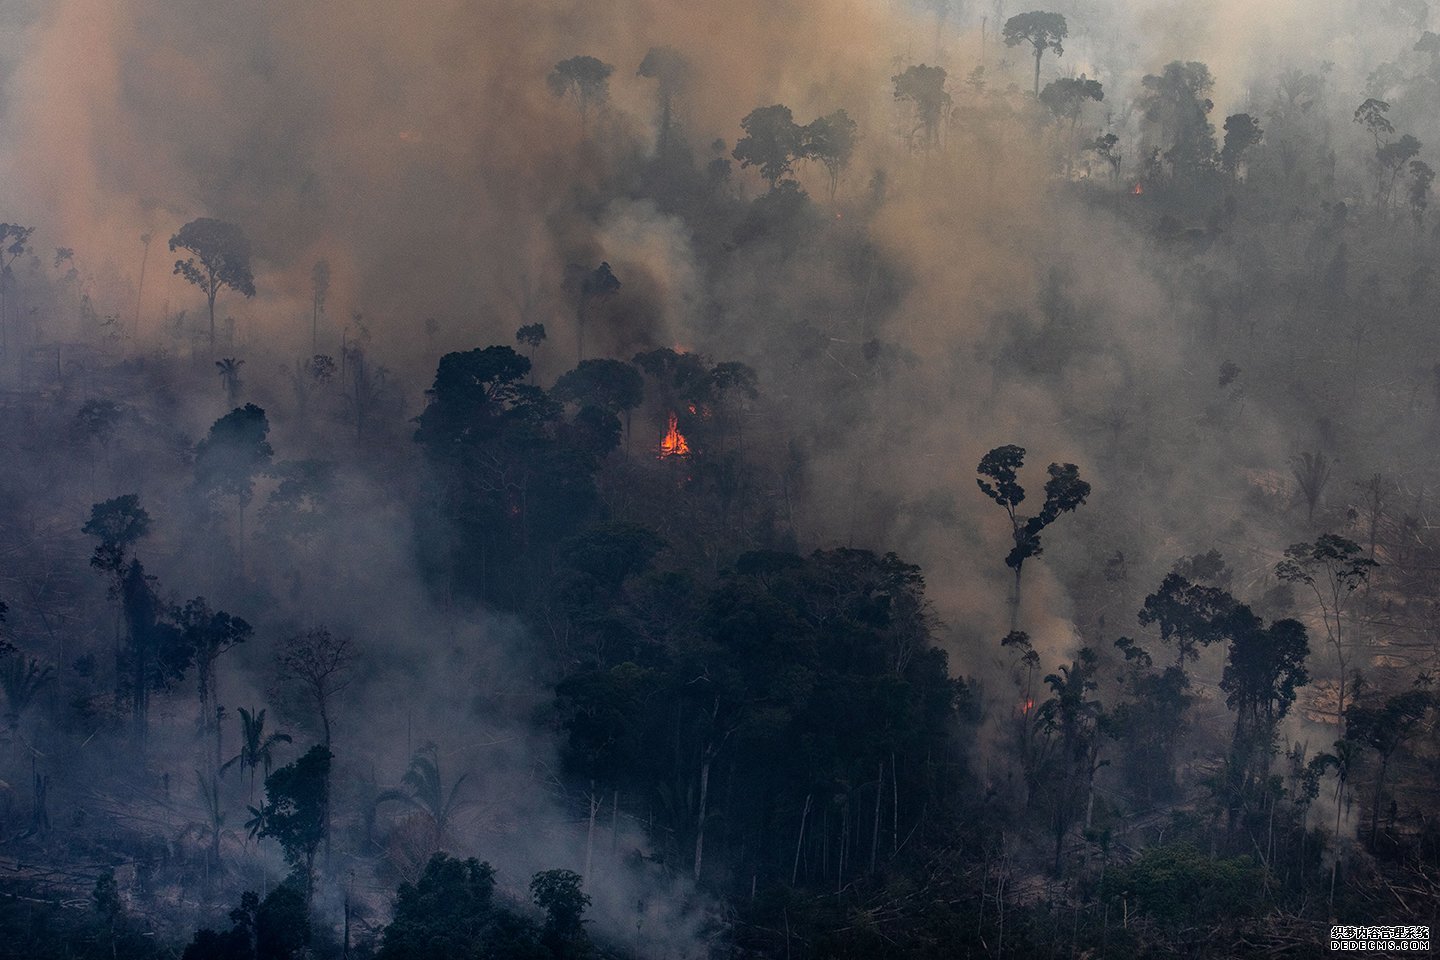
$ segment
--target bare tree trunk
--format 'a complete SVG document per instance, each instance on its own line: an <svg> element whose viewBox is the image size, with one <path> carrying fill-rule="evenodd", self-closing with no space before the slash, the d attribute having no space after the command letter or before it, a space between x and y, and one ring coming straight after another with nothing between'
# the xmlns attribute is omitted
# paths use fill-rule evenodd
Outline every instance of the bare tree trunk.
<svg viewBox="0 0 1440 960"><path fill-rule="evenodd" d="M700 770L700 791L697 820L697 833L695 849L693 875L697 883L701 877L707 808L709 779L711 763L713 758L711 750L707 748Z"/></svg>
<svg viewBox="0 0 1440 960"><path fill-rule="evenodd" d="M892 854L898 854L898 774L894 752L892 751L891 761L892 773Z"/></svg>
<svg viewBox="0 0 1440 960"><path fill-rule="evenodd" d="M806 820L811 808L813 794L807 794L802 814L792 870L792 887L797 882L800 859L805 834Z"/></svg>
<svg viewBox="0 0 1440 960"><path fill-rule="evenodd" d="M588 821L584 875L587 881L591 880L593 876L592 870L593 862L593 844L596 816L599 804L596 798L595 789L595 783L592 779L587 799L588 807Z"/></svg>
<svg viewBox="0 0 1440 960"><path fill-rule="evenodd" d="M883 780L884 762L880 761L877 776L875 805L873 822L869 872L873 875L876 868L881 809L881 803L883 792Z"/></svg>
<svg viewBox="0 0 1440 960"><path fill-rule="evenodd" d="M1011 601L1011 615L1010 629L1013 633L1018 630L1018 618L1021 602L1021 585L1022 567L1017 565L1015 569L1013 589Z"/></svg>

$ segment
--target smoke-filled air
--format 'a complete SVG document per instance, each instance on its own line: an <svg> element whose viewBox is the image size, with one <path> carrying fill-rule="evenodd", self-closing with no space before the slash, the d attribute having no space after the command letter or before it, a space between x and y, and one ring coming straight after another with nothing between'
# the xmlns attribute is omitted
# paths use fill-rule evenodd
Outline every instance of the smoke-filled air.
<svg viewBox="0 0 1440 960"><path fill-rule="evenodd" d="M1440 125L1440 12L1422 0L1037 0L1034 11L996 0L428 1L8 0L0 20L0 957L31 960L938 960L1314 957L1338 948L1417 949L1440 918Z"/></svg>

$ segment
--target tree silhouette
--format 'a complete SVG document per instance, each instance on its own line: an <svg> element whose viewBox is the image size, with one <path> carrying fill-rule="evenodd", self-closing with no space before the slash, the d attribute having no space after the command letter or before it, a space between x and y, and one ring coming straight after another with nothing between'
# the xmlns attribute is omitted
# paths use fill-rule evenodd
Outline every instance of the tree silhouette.
<svg viewBox="0 0 1440 960"><path fill-rule="evenodd" d="M1247 150L1261 142L1263 131L1254 117L1247 113L1241 113L1227 117L1224 124L1225 137L1220 156L1221 168L1234 179L1238 174L1239 167Z"/></svg>
<svg viewBox="0 0 1440 960"><path fill-rule="evenodd" d="M1003 27L1003 38L1006 46L1013 47L1028 43L1033 48L1035 64L1033 93L1038 98L1040 91L1039 80L1042 56L1047 49L1054 50L1056 57L1063 56L1063 40L1068 36L1068 26L1064 16L1058 13L1034 11L1010 17Z"/></svg>
<svg viewBox="0 0 1440 960"><path fill-rule="evenodd" d="M316 745L294 762L276 770L265 779L266 803L258 813L258 836L275 839L281 846L285 859L301 876L307 909L313 897L316 855L327 834L327 812L329 808L329 782L332 754L324 745Z"/></svg>
<svg viewBox="0 0 1440 960"><path fill-rule="evenodd" d="M1163 139L1170 144L1164 155L1177 175L1192 178L1214 165L1216 153L1213 127L1208 118L1215 105L1209 96L1215 81L1206 65L1199 62L1171 61L1159 75L1147 75L1142 78L1142 92L1136 101L1148 121L1160 124Z"/></svg>
<svg viewBox="0 0 1440 960"><path fill-rule="evenodd" d="M794 160L802 154L803 129L794 121L790 108L779 104L754 109L740 121L746 135L737 142L731 154L743 167L756 166L773 191L781 177L791 172Z"/></svg>
<svg viewBox="0 0 1440 960"><path fill-rule="evenodd" d="M1275 574L1281 581L1303 584L1310 587L1321 609L1322 620L1330 643L1335 652L1339 670L1336 716L1338 723L1345 713L1350 655L1350 650L1344 630L1343 617L1351 595L1366 582L1376 562L1365 556L1359 545L1341 536L1326 533L1311 543L1298 543L1287 548L1283 559L1275 565Z"/></svg>
<svg viewBox="0 0 1440 960"><path fill-rule="evenodd" d="M674 124L674 101L689 79L690 67L688 59L678 51L668 46L656 46L649 49L637 69L637 76L657 80L658 118L658 133L657 154L662 157L668 154L671 141L671 131Z"/></svg>
<svg viewBox="0 0 1440 960"><path fill-rule="evenodd" d="M1074 464L1051 464L1047 469L1050 478L1045 484L1045 501L1039 512L1028 518L1019 516L1017 508L1025 500L1025 492L1018 482L1018 471L1023 465L1026 450L1018 446L1006 445L992 450L982 458L977 468L981 476L976 482L982 492L1005 510L1011 523L1014 544L1004 561L1015 573L1012 600L1011 631L1018 629L1022 569L1025 559L1042 554L1041 532L1062 514L1073 511L1085 502L1091 491L1090 485L1079 478L1078 469Z"/></svg>
<svg viewBox="0 0 1440 960"><path fill-rule="evenodd" d="M253 632L249 623L224 611L212 611L204 597L197 597L175 611L173 618L181 633L181 641L192 656L195 663L199 705L199 728L203 737L212 734L215 738L215 768L221 764L221 749L218 708L212 709L212 702L218 701L216 663L220 655L234 646L249 640Z"/></svg>
<svg viewBox="0 0 1440 960"><path fill-rule="evenodd" d="M1292 471L1296 479L1299 491L1307 506L1307 521L1313 522L1313 515L1327 485L1331 474L1331 463L1322 451L1313 453L1302 453L1291 460Z"/></svg>
<svg viewBox="0 0 1440 960"><path fill-rule="evenodd" d="M265 710L251 711L241 706L238 711L241 719L241 750L218 768L222 772L238 764L242 777L247 767L250 771L250 795L253 796L254 783L257 770L263 770L265 777L269 778L273 761L274 748L281 743L291 743L293 738L282 732L265 733Z"/></svg>
<svg viewBox="0 0 1440 960"><path fill-rule="evenodd" d="M829 198L833 203L837 189L839 176L851 159L858 140L857 124L841 109L816 119L802 128L800 153L804 158L819 160L826 168L829 178Z"/></svg>
<svg viewBox="0 0 1440 960"><path fill-rule="evenodd" d="M608 262L603 262L592 271L586 272L581 271L576 311L577 337L577 363L585 360L585 334L592 310L598 305L614 297L621 290L622 283L614 274Z"/></svg>
<svg viewBox="0 0 1440 960"><path fill-rule="evenodd" d="M911 138L918 130L922 135L922 145L927 148L937 145L941 120L953 99L945 89L947 74L943 67L921 64L911 66L903 72L892 77L895 100L912 102L915 110L915 124L911 131Z"/></svg>
<svg viewBox="0 0 1440 960"><path fill-rule="evenodd" d="M608 80L614 68L592 56L581 55L557 62L545 80L549 88L556 97L573 96L584 131L590 111L603 105L608 96Z"/></svg>
<svg viewBox="0 0 1440 960"><path fill-rule="evenodd" d="M0 223L0 352L8 357L9 352L8 335L8 293L14 278L12 267L15 260L29 250L29 240L35 228L22 226L18 224Z"/></svg>
<svg viewBox="0 0 1440 960"><path fill-rule="evenodd" d="M313 266L311 275L312 287L312 353L318 354L318 316L324 312L329 292L331 280L331 270L327 259L319 259Z"/></svg>
<svg viewBox="0 0 1440 960"><path fill-rule="evenodd" d="M444 849L451 839L450 831L455 814L466 805L460 796L460 790L469 777L468 772L456 778L447 790L443 779L438 751L434 743L429 743L416 751L402 780L405 790L384 790L374 801L376 805L387 802L399 802L415 810L424 822L426 848L421 857L426 860Z"/></svg>
<svg viewBox="0 0 1440 960"><path fill-rule="evenodd" d="M234 358L225 358L214 362L225 389L228 403L233 407L238 406L240 390L244 386L239 376L239 369L246 361Z"/></svg>
<svg viewBox="0 0 1440 960"><path fill-rule="evenodd" d="M186 259L176 261L173 272L201 289L206 294L209 319L209 339L212 346L215 342L215 301L221 289L230 289L247 298L253 297L256 292L250 261L250 243L237 225L210 218L198 218L184 225L169 241L169 251L183 250L192 255Z"/></svg>
<svg viewBox="0 0 1440 960"><path fill-rule="evenodd" d="M245 530L244 523L245 511L252 498L254 477L272 462L273 450L268 441L269 423L265 411L251 402L215 420L205 438L197 444L195 454L195 474L197 487L211 496L226 496L234 498L237 506L237 549L244 564Z"/></svg>
<svg viewBox="0 0 1440 960"><path fill-rule="evenodd" d="M1428 711L1435 706L1435 695L1423 690L1412 690L1392 696L1377 708L1353 704L1344 710L1346 737L1348 741L1366 746L1376 751L1380 760L1372 802L1371 817L1370 846L1373 853L1377 845L1379 808L1390 763L1396 751L1417 733Z"/></svg>

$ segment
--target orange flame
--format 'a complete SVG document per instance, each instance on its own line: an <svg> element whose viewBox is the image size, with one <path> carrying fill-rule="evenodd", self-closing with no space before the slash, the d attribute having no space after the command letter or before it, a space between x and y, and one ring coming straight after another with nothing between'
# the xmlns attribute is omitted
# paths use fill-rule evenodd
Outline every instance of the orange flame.
<svg viewBox="0 0 1440 960"><path fill-rule="evenodd" d="M1136 196L1143 195L1144 191L1143 185L1141 182L1137 182L1132 189L1131 193Z"/></svg>
<svg viewBox="0 0 1440 960"><path fill-rule="evenodd" d="M672 412L669 416L667 432L661 441L659 457L662 459L673 456L686 456L690 454L690 449L685 437L680 433L676 414Z"/></svg>
<svg viewBox="0 0 1440 960"><path fill-rule="evenodd" d="M1033 699L1027 699L1022 709L1023 714L1028 714L1033 707Z"/></svg>

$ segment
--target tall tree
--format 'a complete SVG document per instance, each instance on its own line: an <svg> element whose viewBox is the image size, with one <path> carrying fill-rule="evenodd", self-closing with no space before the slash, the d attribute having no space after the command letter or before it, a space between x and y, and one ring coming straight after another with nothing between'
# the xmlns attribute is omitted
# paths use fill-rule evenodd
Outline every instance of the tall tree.
<svg viewBox="0 0 1440 960"><path fill-rule="evenodd" d="M1057 119L1068 120L1068 135L1066 147L1066 172L1068 177L1073 163L1075 129L1085 102L1099 102L1104 100L1103 87L1099 81L1089 79L1082 74L1079 78L1061 78L1051 82L1038 95L1039 100Z"/></svg>
<svg viewBox="0 0 1440 960"><path fill-rule="evenodd" d="M274 451L268 440L269 422L264 410L253 403L247 403L216 420L210 428L207 436L195 446L195 473L197 486L211 496L228 496L234 498L237 506L237 547L243 566L245 539L244 513L252 498L255 476L270 464Z"/></svg>
<svg viewBox="0 0 1440 960"><path fill-rule="evenodd" d="M30 238L35 228L22 226L18 224L0 223L0 352L8 358L10 347L8 341L9 317L8 294L14 278L12 267L16 259L28 251Z"/></svg>
<svg viewBox="0 0 1440 960"><path fill-rule="evenodd" d="M1045 484L1045 500L1039 512L1028 518L1018 515L1017 508L1025 500L1025 491L1018 481L1018 471L1023 465L1026 450L1013 444L992 449L982 458L977 468L977 484L982 492L1005 510L1012 526L1013 545L1004 562L1015 572L1012 600L1011 631L1017 630L1021 593L1021 575L1025 559L1042 554L1041 533L1062 514L1073 511L1085 502L1091 491L1090 484L1079 478L1078 468L1073 464L1052 464L1047 468L1050 479Z"/></svg>
<svg viewBox="0 0 1440 960"><path fill-rule="evenodd" d="M530 885L533 901L545 912L546 918L543 926L541 940L550 950L555 960L578 960L591 954L590 941L584 929L583 915L592 900L582 890L583 878L571 871L562 869L541 872L534 876Z"/></svg>
<svg viewBox="0 0 1440 960"><path fill-rule="evenodd" d="M232 408L239 405L239 398L243 383L240 378L239 372L245 361L241 359L227 357L215 362L220 377L226 393L227 401Z"/></svg>
<svg viewBox="0 0 1440 960"><path fill-rule="evenodd" d="M629 432L630 414L644 400L644 379L634 364L607 358L586 360L559 378L551 391L551 395L560 401L597 409L613 416L625 415L627 437Z"/></svg>
<svg viewBox="0 0 1440 960"><path fill-rule="evenodd" d="M316 856L328 833L329 785L332 755L327 747L317 744L294 762L276 770L265 781L266 803L259 813L258 836L275 839L279 843L286 861L297 873L303 885L307 910L313 898Z"/></svg>
<svg viewBox="0 0 1440 960"><path fill-rule="evenodd" d="M333 633L328 627L321 625L286 639L277 658L284 676L299 688L312 703L321 726L324 747L331 747L334 698L350 684L356 655L349 637Z"/></svg>
<svg viewBox="0 0 1440 960"><path fill-rule="evenodd" d="M1157 75L1147 75L1142 78L1142 91L1137 101L1147 120L1160 126L1162 138L1169 145L1164 154L1178 177L1191 179L1214 165L1216 152L1213 126L1208 118L1215 105L1209 95L1214 85L1214 79L1205 63L1172 61Z"/></svg>
<svg viewBox="0 0 1440 960"><path fill-rule="evenodd" d="M668 155L674 124L674 100L686 85L690 75L689 59L676 50L667 46L656 46L649 49L637 69L637 76L657 81L658 117L658 133L657 154L662 157Z"/></svg>
<svg viewBox="0 0 1440 960"><path fill-rule="evenodd" d="M357 657L349 637L334 633L322 625L287 639L278 656L279 665L285 678L300 689L313 704L322 728L323 744L328 757L332 742L332 723L336 696L350 684ZM329 831L330 813L328 801L323 813L327 859L329 855Z"/></svg>
<svg viewBox="0 0 1440 960"><path fill-rule="evenodd" d="M250 639L253 631L249 623L222 610L213 612L204 597L196 597L174 612L174 619L181 632L181 640L187 650L191 651L195 665L200 713L198 727L204 741L214 737L215 747L214 766L209 768L212 772L220 767L221 737L219 727L218 685L216 675L216 664L220 655L231 648Z"/></svg>
<svg viewBox="0 0 1440 960"><path fill-rule="evenodd" d="M250 261L251 251L249 240L238 225L210 218L198 218L184 225L169 241L169 251L183 250L191 254L188 258L176 261L173 272L201 289L206 294L209 319L209 338L212 348L215 342L215 301L221 289L230 289L247 298L253 297L256 292Z"/></svg>
<svg viewBox="0 0 1440 960"><path fill-rule="evenodd" d="M1177 654L1176 668L1184 672L1186 661L1198 660L1199 649L1220 641L1226 637L1237 603L1229 593L1218 587L1193 582L1179 572L1172 572L1165 577L1157 590L1145 598L1137 619L1144 626L1158 625L1162 642L1175 644Z"/></svg>
<svg viewBox="0 0 1440 960"><path fill-rule="evenodd" d="M794 120L791 109L781 104L755 108L740 121L746 135L737 142L732 155L743 167L756 166L773 191L780 178L791 172L794 160L802 154L803 130Z"/></svg>
<svg viewBox="0 0 1440 960"><path fill-rule="evenodd" d="M570 96L574 99L584 131L590 111L603 106L608 97L608 80L615 68L591 56L582 55L559 61L547 76L546 81L549 88L556 97Z"/></svg>
<svg viewBox="0 0 1440 960"><path fill-rule="evenodd" d="M1035 61L1033 94L1038 98L1040 93L1039 81L1042 57L1046 50L1053 50L1058 58L1063 55L1063 41L1068 35L1068 26L1064 15L1052 12L1033 11L1010 17L1003 27L1003 38L1006 46L1013 47L1028 43L1032 47Z"/></svg>
<svg viewBox="0 0 1440 960"><path fill-rule="evenodd" d="M257 771L263 770L264 776L268 779L273 764L275 747L282 743L291 743L293 738L282 732L265 733L266 710L251 711L241 706L238 711L241 721L241 736L239 752L220 766L220 773L238 764L242 777L247 767L250 771L250 791L252 796Z"/></svg>
<svg viewBox="0 0 1440 960"><path fill-rule="evenodd" d="M1428 208L1431 190L1437 173L1423 161L1416 159L1409 163L1410 181L1407 197L1413 218L1418 232L1423 232L1425 214Z"/></svg>
<svg viewBox="0 0 1440 960"><path fill-rule="evenodd" d="M915 112L915 123L909 138L920 132L922 146L928 149L938 144L940 127L952 99L945 88L947 73L942 67L922 64L912 66L891 78L894 85L894 100L912 102Z"/></svg>
<svg viewBox="0 0 1440 960"><path fill-rule="evenodd" d="M1284 558L1275 565L1276 578L1287 582L1304 584L1311 589L1321 610L1322 622L1336 657L1339 673L1335 716L1338 724L1345 714L1351 656L1350 641L1344 630L1344 616L1352 594L1366 582L1376 562L1367 557L1359 545L1341 536L1327 533L1312 542L1294 544L1286 549Z"/></svg>
<svg viewBox="0 0 1440 960"><path fill-rule="evenodd" d="M1423 690L1411 690L1389 697L1379 706L1349 705L1344 711L1346 739L1370 748L1377 753L1379 761L1371 807L1370 847L1373 852L1377 845L1379 811L1387 774L1394 754L1417 733L1427 713L1435 704L1435 695Z"/></svg>
<svg viewBox="0 0 1440 960"><path fill-rule="evenodd" d="M1247 113L1242 113L1228 116L1224 123L1225 136L1220 155L1221 168L1233 179L1238 176L1239 168L1248 149L1260 143L1263 136L1263 131L1254 117Z"/></svg>
<svg viewBox="0 0 1440 960"><path fill-rule="evenodd" d="M851 159L858 140L857 125L842 108L819 118L802 128L800 153L804 158L818 160L824 165L829 176L829 198L834 201L840 175Z"/></svg>
<svg viewBox="0 0 1440 960"><path fill-rule="evenodd" d="M442 851L452 840L451 831L455 815L466 805L459 792L469 777L468 773L462 774L447 786L443 778L439 754L436 744L429 743L416 751L402 780L405 789L384 790L375 800L376 805L387 802L399 802L413 809L423 821L425 834L422 859L428 861L433 855Z"/></svg>
<svg viewBox="0 0 1440 960"><path fill-rule="evenodd" d="M577 336L577 363L585 361L585 333L593 310L600 304L614 297L622 287L621 281L615 276L609 263L604 261L592 271L586 272L581 271L576 312Z"/></svg>
<svg viewBox="0 0 1440 960"><path fill-rule="evenodd" d="M311 272L312 290L312 354L318 354L318 316L324 312L329 292L331 280L331 270L327 259L316 260Z"/></svg>

